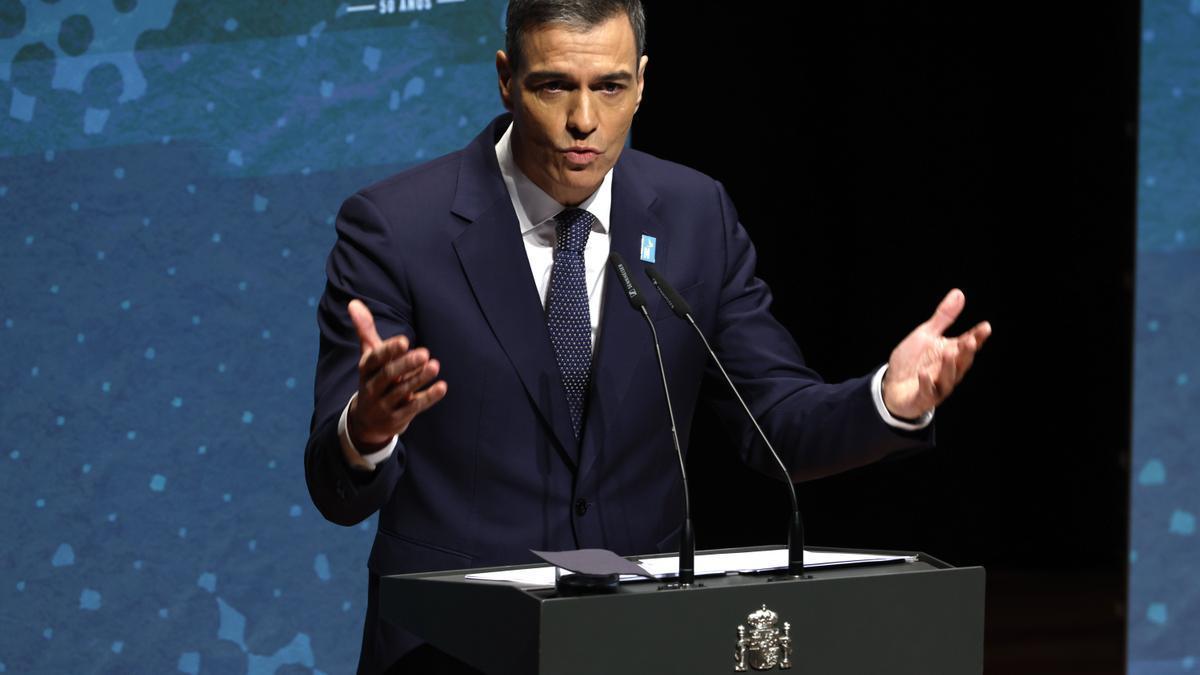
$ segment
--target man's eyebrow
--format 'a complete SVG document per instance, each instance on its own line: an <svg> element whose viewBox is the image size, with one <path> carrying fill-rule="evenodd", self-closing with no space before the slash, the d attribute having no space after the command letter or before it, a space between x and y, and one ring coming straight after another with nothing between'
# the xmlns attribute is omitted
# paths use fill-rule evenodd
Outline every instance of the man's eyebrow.
<svg viewBox="0 0 1200 675"><path fill-rule="evenodd" d="M541 70L543 71L532 71L526 74L524 79L528 81L559 80L573 81L574 76L568 73L559 71ZM596 81L615 82L628 82L633 80L633 75L628 71L624 70L620 70L603 74L595 78Z"/></svg>

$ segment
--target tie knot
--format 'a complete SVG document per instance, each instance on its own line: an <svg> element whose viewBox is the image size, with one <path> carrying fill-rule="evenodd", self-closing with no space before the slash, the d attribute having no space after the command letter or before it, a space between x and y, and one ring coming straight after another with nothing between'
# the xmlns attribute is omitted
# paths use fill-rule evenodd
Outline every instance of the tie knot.
<svg viewBox="0 0 1200 675"><path fill-rule="evenodd" d="M570 208L564 210L555 216L556 223L557 248L576 253L582 253L584 249L595 218L591 213L585 210L576 208Z"/></svg>

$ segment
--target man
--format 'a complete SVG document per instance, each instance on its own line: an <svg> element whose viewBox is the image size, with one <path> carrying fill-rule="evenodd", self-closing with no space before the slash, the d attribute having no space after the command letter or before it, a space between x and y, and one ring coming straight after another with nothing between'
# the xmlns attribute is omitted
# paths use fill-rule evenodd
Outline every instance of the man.
<svg viewBox="0 0 1200 675"><path fill-rule="evenodd" d="M506 49L495 56L501 98L509 113L494 120L468 147L366 188L343 204L318 317L321 337L312 432L306 451L306 477L313 501L329 520L350 526L379 511L378 531L369 561L370 593L359 672L419 672L439 656L411 635L378 618L377 593L379 575L531 561L530 549L608 548L624 556L676 549L681 515L680 483L647 329L605 274L610 249L630 261L648 258L682 293L797 481L872 462L892 451L929 444L931 411L955 388L991 329L985 322L956 338L942 337L963 307L963 294L952 290L936 311L894 350L885 368L835 386L806 367L791 336L769 315L770 292L754 275L754 251L722 186L700 173L623 147L645 83L644 20L639 0L514 0L509 7ZM769 469L771 463L692 334L656 297L647 297L664 354L683 444L701 396L718 410L748 463Z"/></svg>

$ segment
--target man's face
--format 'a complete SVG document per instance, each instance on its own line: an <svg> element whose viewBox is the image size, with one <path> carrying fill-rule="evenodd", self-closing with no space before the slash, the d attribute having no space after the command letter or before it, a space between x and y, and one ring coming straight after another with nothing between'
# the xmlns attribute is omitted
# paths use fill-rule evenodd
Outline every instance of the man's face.
<svg viewBox="0 0 1200 675"><path fill-rule="evenodd" d="M557 24L543 26L526 33L519 72L513 72L505 52L497 52L497 66L502 100L514 118L512 142L515 161L524 174L559 203L576 206L595 191L622 151L632 119L641 101L646 56L638 57L632 26L626 16L620 14L582 33Z"/></svg>

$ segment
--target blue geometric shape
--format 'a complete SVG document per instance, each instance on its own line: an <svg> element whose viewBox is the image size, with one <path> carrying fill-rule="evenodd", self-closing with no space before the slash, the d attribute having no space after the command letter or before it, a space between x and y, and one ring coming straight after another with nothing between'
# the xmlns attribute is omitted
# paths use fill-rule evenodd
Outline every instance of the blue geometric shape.
<svg viewBox="0 0 1200 675"><path fill-rule="evenodd" d="M392 90L389 96L389 100L388 104L389 110L394 111L398 110L401 98L400 95L400 91Z"/></svg>
<svg viewBox="0 0 1200 675"><path fill-rule="evenodd" d="M421 96L425 90L425 85L424 80L420 77L414 77L407 82L405 86L403 96L405 100Z"/></svg>
<svg viewBox="0 0 1200 675"><path fill-rule="evenodd" d="M1152 623L1159 625L1165 625L1168 619L1166 604L1161 602L1150 603L1147 609L1146 615L1148 620Z"/></svg>
<svg viewBox="0 0 1200 675"><path fill-rule="evenodd" d="M255 194L253 201L253 207L255 212L260 213L265 212L269 203L269 199L261 195Z"/></svg>
<svg viewBox="0 0 1200 675"><path fill-rule="evenodd" d="M197 581L197 586L211 593L215 593L216 584L217 580L216 575L210 572L204 572L199 577Z"/></svg>
<svg viewBox="0 0 1200 675"><path fill-rule="evenodd" d="M180 655L177 665L178 670L189 675L197 675L200 671L200 654L197 652L186 652Z"/></svg>
<svg viewBox="0 0 1200 675"><path fill-rule="evenodd" d="M320 96L327 99L331 97L334 91L335 86L332 81L324 80L320 83Z"/></svg>
<svg viewBox="0 0 1200 675"><path fill-rule="evenodd" d="M253 654L248 654L248 662L247 675L273 675L281 667L287 665L300 665L310 668L314 666L314 658L309 637L303 633L297 633L291 642L269 657Z"/></svg>
<svg viewBox="0 0 1200 675"><path fill-rule="evenodd" d="M376 47L370 46L365 46L363 53L363 63L372 74L377 71L381 61L382 51Z"/></svg>
<svg viewBox="0 0 1200 675"><path fill-rule="evenodd" d="M75 561L75 554L72 547L68 543L63 543L59 545L52 558L51 563L53 567L63 567L73 565Z"/></svg>
<svg viewBox="0 0 1200 675"><path fill-rule="evenodd" d="M243 157L240 149L232 149L228 151L227 158L228 163L239 167L243 166Z"/></svg>
<svg viewBox="0 0 1200 675"><path fill-rule="evenodd" d="M1177 509L1172 514L1169 527L1169 532L1187 536L1194 534L1196 526L1196 518L1192 513Z"/></svg>
<svg viewBox="0 0 1200 675"><path fill-rule="evenodd" d="M114 641L111 645L111 651L116 654L120 654L123 650L124 646L124 641Z"/></svg>
<svg viewBox="0 0 1200 675"><path fill-rule="evenodd" d="M167 478L161 474L156 474L152 476L149 485L150 489L157 492L160 492L164 491Z"/></svg>
<svg viewBox="0 0 1200 675"><path fill-rule="evenodd" d="M87 107L84 113L84 133L88 135L96 135L102 133L105 127L111 111L105 108L97 108Z"/></svg>
<svg viewBox="0 0 1200 675"><path fill-rule="evenodd" d="M14 86L11 90L12 94L9 113L11 117L20 121L27 122L32 120L36 102L36 98L23 93Z"/></svg>
<svg viewBox="0 0 1200 675"><path fill-rule="evenodd" d="M48 627L43 630L42 634L44 638L48 640L53 637L53 628Z"/></svg>
<svg viewBox="0 0 1200 675"><path fill-rule="evenodd" d="M94 611L100 609L102 601L101 594L97 591L85 588L81 593L80 600L80 609Z"/></svg>
<svg viewBox="0 0 1200 675"><path fill-rule="evenodd" d="M244 653L247 649L245 642L245 631L246 621L245 616L228 604L221 598L217 596L217 601L219 613L219 622L217 634L218 639L232 642L240 647Z"/></svg>
<svg viewBox="0 0 1200 675"><path fill-rule="evenodd" d="M329 561L327 557L324 553L318 553L314 560L314 571L319 579L322 581L329 581L331 577Z"/></svg>
<svg viewBox="0 0 1200 675"><path fill-rule="evenodd" d="M1148 461L1138 475L1138 481L1140 485L1161 485L1165 483L1166 475L1165 465L1158 459Z"/></svg>

